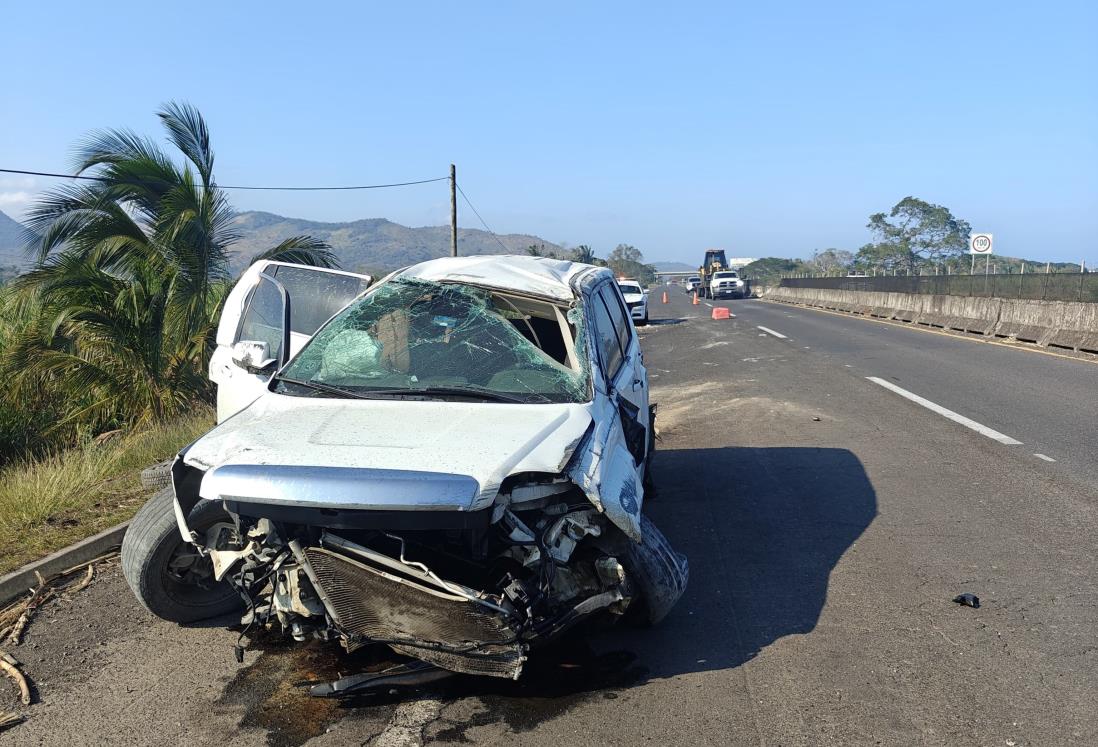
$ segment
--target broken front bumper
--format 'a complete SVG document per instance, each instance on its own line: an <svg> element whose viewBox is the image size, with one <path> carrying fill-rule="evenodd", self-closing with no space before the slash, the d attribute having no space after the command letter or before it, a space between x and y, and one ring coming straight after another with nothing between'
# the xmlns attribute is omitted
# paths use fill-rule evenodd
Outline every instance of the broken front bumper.
<svg viewBox="0 0 1098 747"><path fill-rule="evenodd" d="M513 611L465 587L439 579L424 568L420 573L414 567L325 533L320 547L291 546L337 628L346 636L348 651L370 642L383 642L402 653L452 671L516 679L521 670L525 648L513 623Z"/></svg>

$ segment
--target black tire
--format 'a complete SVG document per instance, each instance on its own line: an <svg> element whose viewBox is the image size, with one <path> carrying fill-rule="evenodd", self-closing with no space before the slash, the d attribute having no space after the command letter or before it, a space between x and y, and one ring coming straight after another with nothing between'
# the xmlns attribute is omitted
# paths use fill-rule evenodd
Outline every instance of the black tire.
<svg viewBox="0 0 1098 747"><path fill-rule="evenodd" d="M647 312L641 320L641 325L648 325L649 323L649 314L648 316Z"/></svg>
<svg viewBox="0 0 1098 747"><path fill-rule="evenodd" d="M171 483L171 469L174 459L169 459L146 468L140 472L140 482L143 487L151 489L157 489L169 486Z"/></svg>
<svg viewBox="0 0 1098 747"><path fill-rule="evenodd" d="M186 552L191 546L182 539L175 519L173 490L169 487L153 495L134 517L123 539L121 554L122 569L129 586L143 606L155 615L170 622L187 623L222 615L243 608L242 598L226 583L213 581L212 562L207 558ZM229 516L219 504L202 501L190 514L188 521L191 528L200 532L218 521L227 521Z"/></svg>

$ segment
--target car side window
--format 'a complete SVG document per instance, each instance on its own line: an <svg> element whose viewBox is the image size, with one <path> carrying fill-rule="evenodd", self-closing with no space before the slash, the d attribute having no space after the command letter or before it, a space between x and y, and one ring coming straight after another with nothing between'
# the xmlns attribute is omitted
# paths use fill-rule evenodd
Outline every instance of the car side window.
<svg viewBox="0 0 1098 747"><path fill-rule="evenodd" d="M616 332L623 357L627 356L629 351L632 337L632 327L627 314L620 294L615 285L605 285L600 294L605 302Z"/></svg>
<svg viewBox="0 0 1098 747"><path fill-rule="evenodd" d="M252 292L247 301L235 341L266 341L272 357L277 358L281 347L282 335L282 296L273 283L262 279Z"/></svg>
<svg viewBox="0 0 1098 747"><path fill-rule="evenodd" d="M327 272L320 270L282 265L273 265L268 272L287 288L291 301L291 332L312 336L325 322L366 288L366 279L353 276Z"/></svg>
<svg viewBox="0 0 1098 747"><path fill-rule="evenodd" d="M623 358L616 327L608 309L602 298L602 293L596 293L591 296L591 310L594 326L594 338L599 358L608 377L612 380L616 375Z"/></svg>

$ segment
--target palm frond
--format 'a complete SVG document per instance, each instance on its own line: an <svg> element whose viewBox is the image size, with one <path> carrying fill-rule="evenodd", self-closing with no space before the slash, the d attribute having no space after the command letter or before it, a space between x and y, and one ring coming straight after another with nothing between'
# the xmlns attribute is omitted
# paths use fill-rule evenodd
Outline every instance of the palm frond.
<svg viewBox="0 0 1098 747"><path fill-rule="evenodd" d="M205 186L212 186L214 155L211 149L208 128L198 109L187 103L168 102L156 113L168 131L170 140L197 169Z"/></svg>
<svg viewBox="0 0 1098 747"><path fill-rule="evenodd" d="M309 236L295 236L285 240L274 247L252 257L249 264L262 260L282 261L325 268L338 269L340 265L338 258L327 243Z"/></svg>

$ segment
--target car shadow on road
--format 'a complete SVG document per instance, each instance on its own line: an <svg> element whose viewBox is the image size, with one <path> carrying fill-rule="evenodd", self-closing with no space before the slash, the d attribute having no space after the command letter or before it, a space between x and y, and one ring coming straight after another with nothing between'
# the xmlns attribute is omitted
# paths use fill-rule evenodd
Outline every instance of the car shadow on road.
<svg viewBox="0 0 1098 747"><path fill-rule="evenodd" d="M644 508L690 563L689 589L668 618L655 628L597 640L598 648L612 645L634 651L651 678L669 677L693 671L736 668L785 635L809 633L815 628L826 600L831 572L837 562L877 516L876 494L860 461L849 450L830 448L732 448L663 450L656 453L653 470L659 495Z"/></svg>

